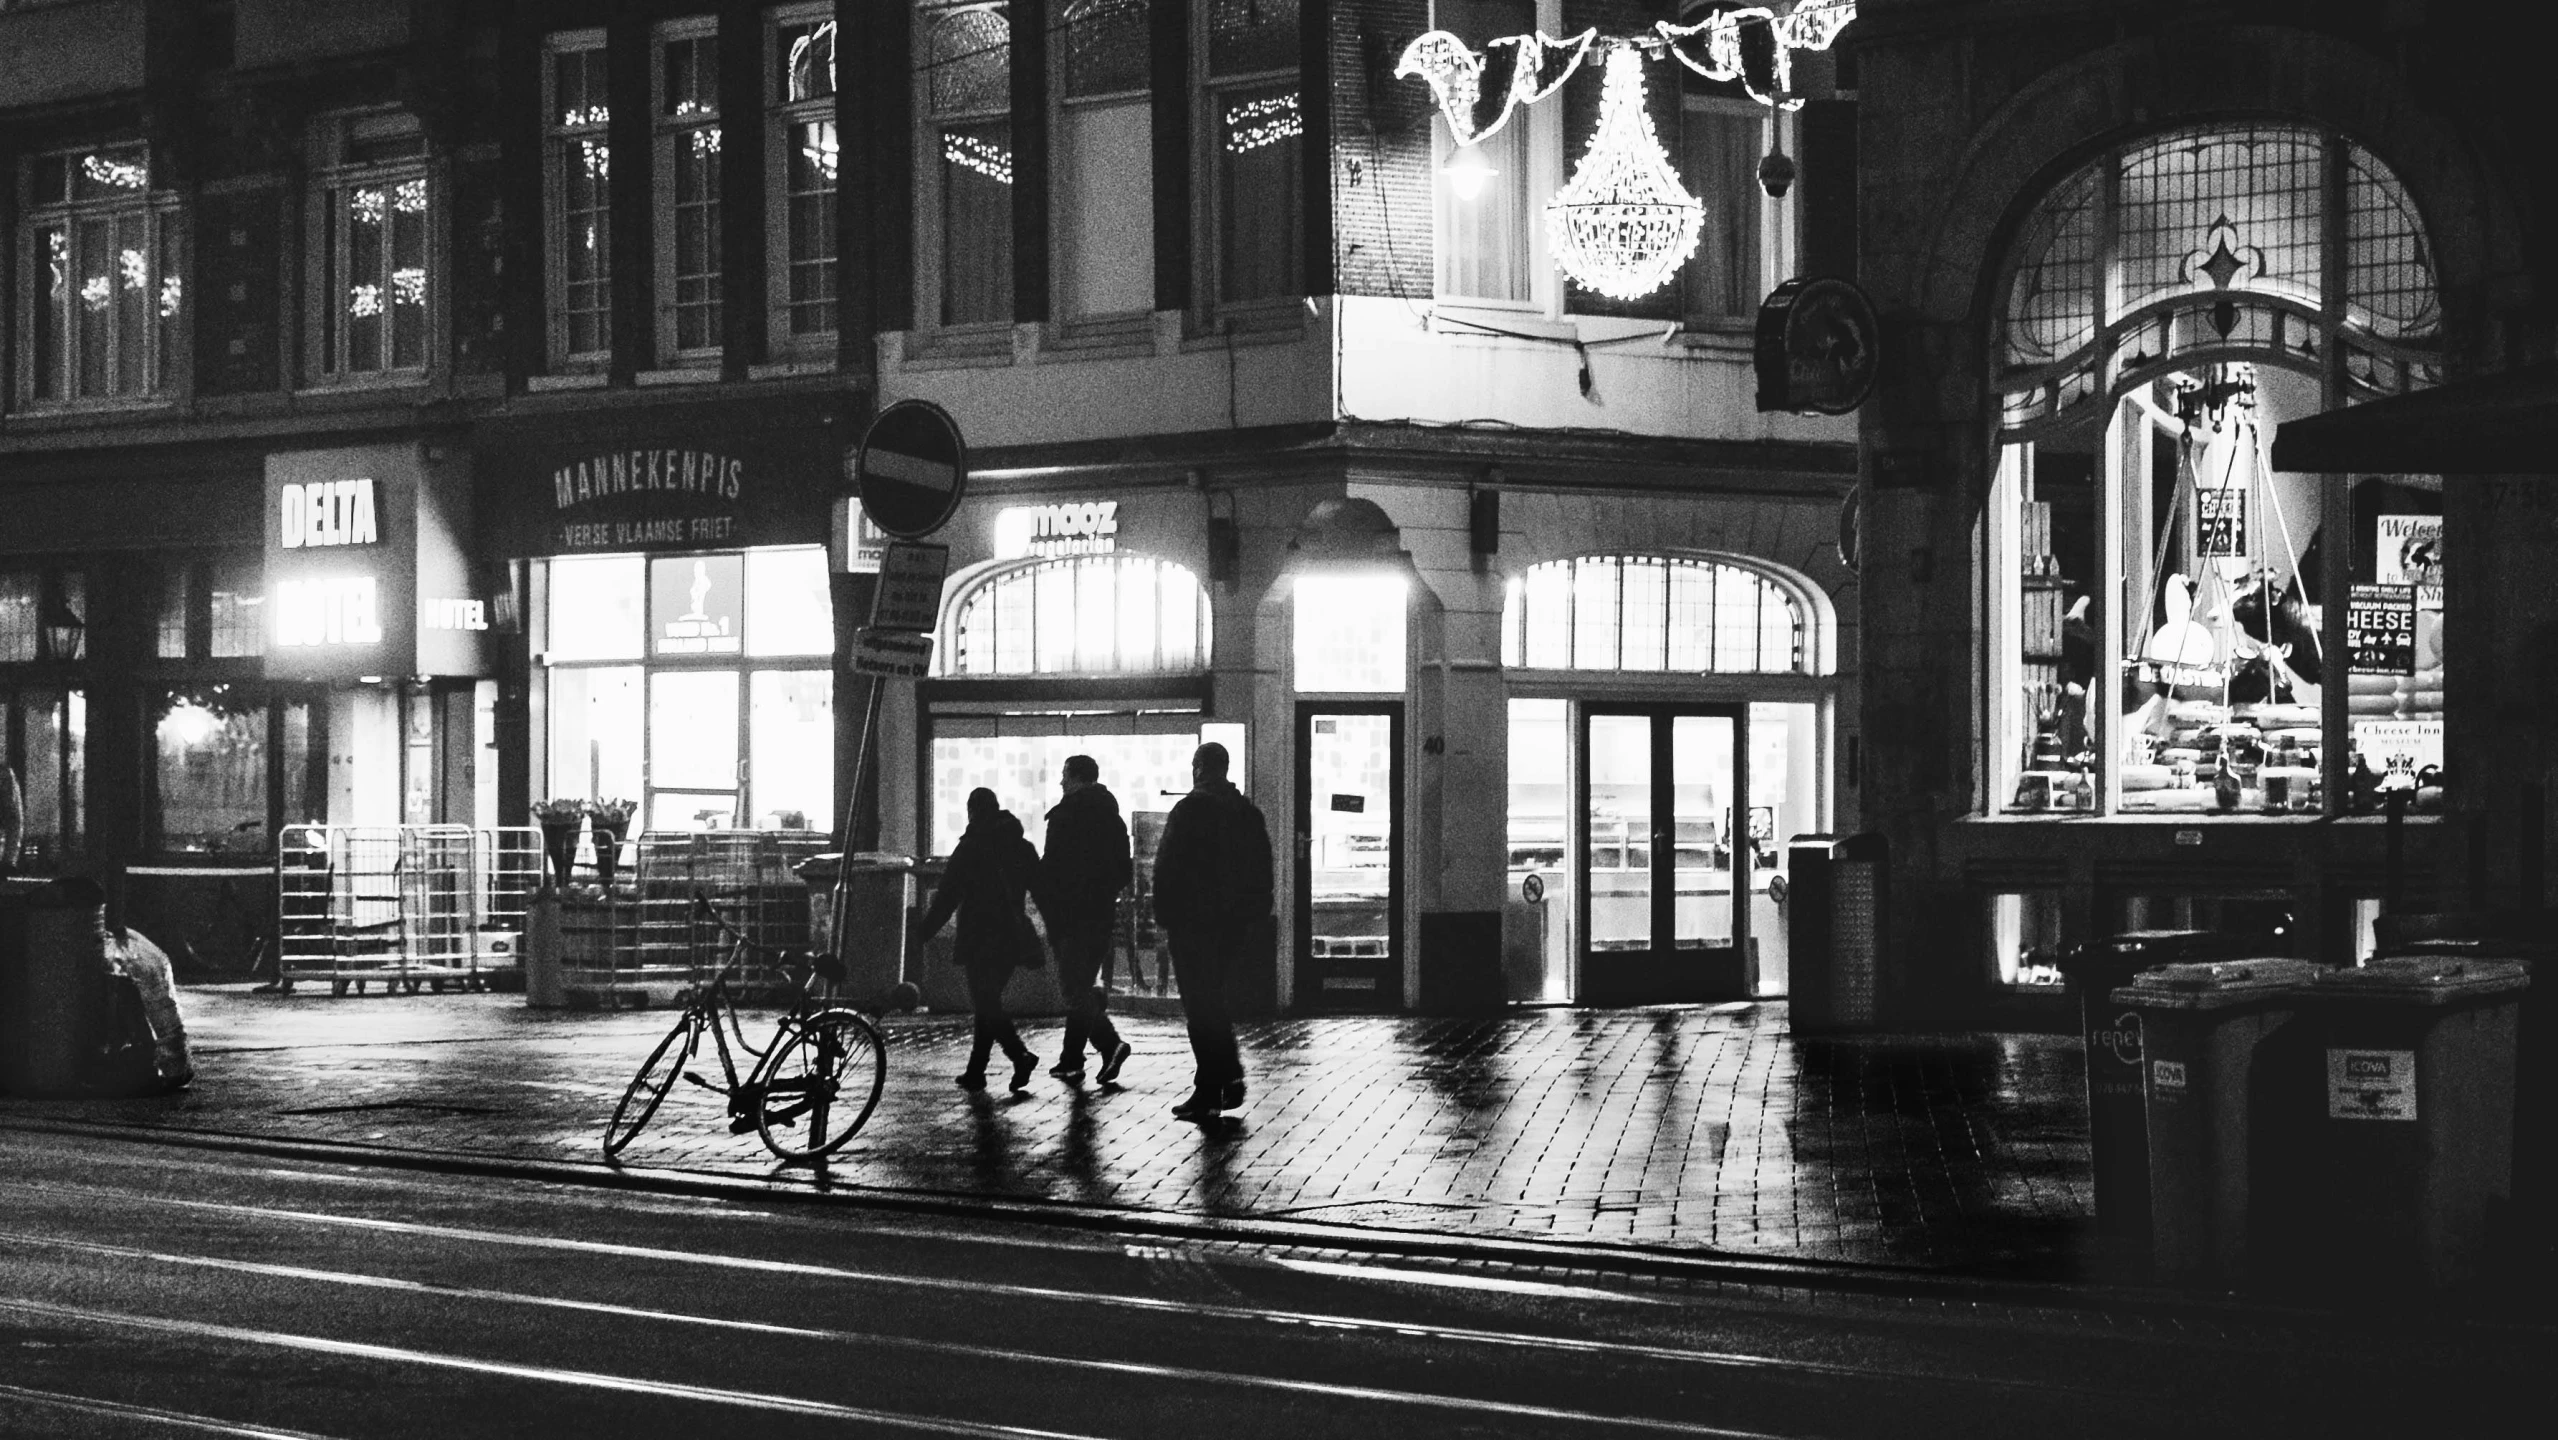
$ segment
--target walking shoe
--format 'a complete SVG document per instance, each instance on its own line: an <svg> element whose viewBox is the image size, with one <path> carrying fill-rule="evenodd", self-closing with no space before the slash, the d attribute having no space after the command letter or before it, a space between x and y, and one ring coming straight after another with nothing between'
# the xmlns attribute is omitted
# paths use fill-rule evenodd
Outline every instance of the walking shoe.
<svg viewBox="0 0 2558 1440"><path fill-rule="evenodd" d="M1219 1109L1228 1110L1242 1108L1247 1094L1244 1080L1236 1080L1227 1083L1223 1086L1218 1099Z"/></svg>
<svg viewBox="0 0 2558 1440"><path fill-rule="evenodd" d="M1038 1058L1035 1053L1026 1050L1014 1060L1014 1071L1009 1087L1014 1091L1026 1090L1038 1064Z"/></svg>
<svg viewBox="0 0 2558 1440"><path fill-rule="evenodd" d="M1049 1073L1054 1077L1066 1082L1079 1082L1085 1077L1085 1070L1081 1064L1062 1061L1058 1065L1051 1067Z"/></svg>
<svg viewBox="0 0 2558 1440"><path fill-rule="evenodd" d="M1132 1052L1132 1046L1123 1040L1113 1045L1101 1064L1096 1077L1099 1084L1108 1085L1116 1083L1122 1068Z"/></svg>
<svg viewBox="0 0 2558 1440"><path fill-rule="evenodd" d="M1179 1119L1198 1121L1214 1120L1220 1112L1219 1095L1205 1090L1195 1090L1188 1099L1172 1108L1172 1114Z"/></svg>
<svg viewBox="0 0 2558 1440"><path fill-rule="evenodd" d="M963 1089L973 1091L981 1091L986 1088L987 1078L982 1070L970 1070L962 1073L956 1077L956 1084Z"/></svg>

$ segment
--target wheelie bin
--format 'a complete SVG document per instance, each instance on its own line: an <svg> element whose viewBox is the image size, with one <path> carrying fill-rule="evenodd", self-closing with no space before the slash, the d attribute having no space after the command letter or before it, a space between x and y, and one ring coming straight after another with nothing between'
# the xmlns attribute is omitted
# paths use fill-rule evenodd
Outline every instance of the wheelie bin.
<svg viewBox="0 0 2558 1440"><path fill-rule="evenodd" d="M2150 1202L2152 1275L2166 1284L2232 1289L2253 1280L2258 1126L2282 1123L2275 1076L2259 1077L2258 1067L2275 1052L2271 1041L2295 1019L2297 991L2311 981L2319 968L2306 960L2275 958L2173 964L2142 972L2110 998L2139 1018Z"/></svg>
<svg viewBox="0 0 2558 1440"><path fill-rule="evenodd" d="M2324 972L2298 994L2317 1040L2325 1103L2311 1123L2304 1168L2316 1218L2301 1277L2314 1288L2360 1293L2453 1290L2477 1279L2488 1253L2490 1219L2511 1196L2517 1027L2522 996L2531 981L2521 962L2464 956L2407 955L2378 958L2362 968Z"/></svg>

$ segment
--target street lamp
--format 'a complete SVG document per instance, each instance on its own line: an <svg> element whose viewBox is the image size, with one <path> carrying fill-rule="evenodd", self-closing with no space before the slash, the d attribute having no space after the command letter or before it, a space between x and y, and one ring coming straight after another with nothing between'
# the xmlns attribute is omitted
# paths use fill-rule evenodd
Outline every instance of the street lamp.
<svg viewBox="0 0 2558 1440"><path fill-rule="evenodd" d="M61 595L57 593L48 596L42 605L39 622L48 657L61 662L76 662L83 657L85 642L85 623Z"/></svg>

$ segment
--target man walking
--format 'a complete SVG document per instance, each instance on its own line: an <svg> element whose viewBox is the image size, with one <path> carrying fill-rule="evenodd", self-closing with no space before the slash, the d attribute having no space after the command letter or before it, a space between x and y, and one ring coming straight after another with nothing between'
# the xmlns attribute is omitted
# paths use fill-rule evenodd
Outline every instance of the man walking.
<svg viewBox="0 0 2558 1440"><path fill-rule="evenodd" d="M1229 1006L1228 985L1243 959L1253 925L1270 912L1273 890L1272 853L1263 814L1228 780L1229 754L1213 741L1197 748L1192 762L1193 790L1176 804L1166 822L1154 866L1155 917L1166 935L1184 1007L1196 1066L1194 1093L1173 1111L1182 1119L1207 1120L1244 1103L1245 1083Z"/></svg>
<svg viewBox="0 0 2558 1440"><path fill-rule="evenodd" d="M1088 755L1073 755L1064 760L1060 776L1062 798L1047 814L1046 837L1034 891L1058 967L1058 980L1068 1011L1060 1061L1049 1073L1069 1083L1083 1079L1083 1053L1088 1039L1099 1059L1098 1084L1114 1084L1131 1051L1106 1014L1107 991L1100 978L1109 955L1118 897L1132 876L1129 834L1114 795L1099 782L1097 762Z"/></svg>

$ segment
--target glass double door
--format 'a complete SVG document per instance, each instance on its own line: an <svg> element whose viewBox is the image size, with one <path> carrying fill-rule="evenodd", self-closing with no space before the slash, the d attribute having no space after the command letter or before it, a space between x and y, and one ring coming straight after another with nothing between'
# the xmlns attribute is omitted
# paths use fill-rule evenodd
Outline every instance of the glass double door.
<svg viewBox="0 0 2558 1440"><path fill-rule="evenodd" d="M1738 797L1748 794L1746 716L1742 707L1590 704L1582 708L1579 737L1580 884L1583 1004L1630 1004L1743 999L1749 994L1750 906L1734 904L1736 873L1746 886L1753 849Z"/></svg>
<svg viewBox="0 0 2558 1440"><path fill-rule="evenodd" d="M1400 1008L1403 997L1401 818L1403 713L1400 703L1364 704L1300 704L1297 716L1296 835L1299 1004L1309 1009L1384 1010Z"/></svg>

